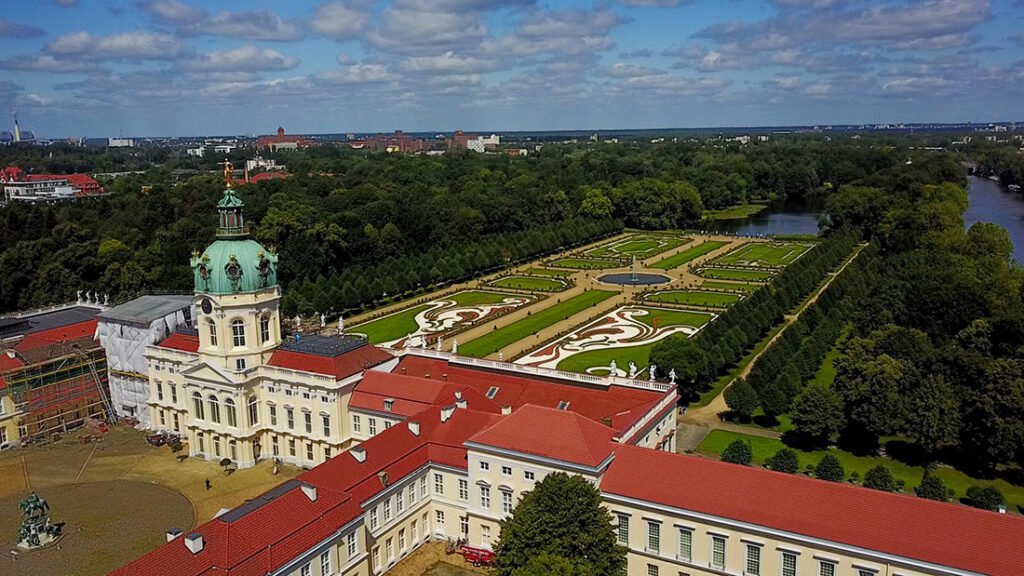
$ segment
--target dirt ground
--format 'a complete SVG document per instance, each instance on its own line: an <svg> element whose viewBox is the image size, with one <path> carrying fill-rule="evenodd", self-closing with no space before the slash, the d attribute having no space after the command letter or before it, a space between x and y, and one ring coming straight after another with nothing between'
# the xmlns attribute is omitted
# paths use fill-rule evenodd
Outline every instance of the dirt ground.
<svg viewBox="0 0 1024 576"><path fill-rule="evenodd" d="M77 436L68 436L57 443L0 452L0 575L88 576L103 574L160 545L168 528L177 527L187 530L210 519L222 508L232 508L299 473L297 469L284 465L276 476L269 461L227 476L217 463L190 458L178 462L167 446L157 448L146 444L144 432L122 427L114 427L98 441L82 443ZM33 490L50 503L52 521L68 523L59 544L42 550L19 554L17 560L10 560L20 522L19 500ZM210 490L205 489L206 478L213 484Z"/></svg>
<svg viewBox="0 0 1024 576"><path fill-rule="evenodd" d="M388 571L388 576L476 576L490 573L484 569L473 567L458 554L446 555L445 550L446 542L430 542L423 545Z"/></svg>

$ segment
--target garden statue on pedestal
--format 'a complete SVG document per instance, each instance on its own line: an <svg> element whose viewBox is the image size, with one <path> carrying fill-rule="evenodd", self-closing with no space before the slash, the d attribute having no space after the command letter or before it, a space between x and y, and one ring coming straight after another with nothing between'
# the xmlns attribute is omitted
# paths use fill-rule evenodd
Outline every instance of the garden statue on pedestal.
<svg viewBox="0 0 1024 576"><path fill-rule="evenodd" d="M60 534L62 524L55 525L50 523L49 510L49 505L33 491L29 496L20 501L20 506L23 515L22 524L19 530L18 547L24 549L33 549L49 544Z"/></svg>
<svg viewBox="0 0 1024 576"><path fill-rule="evenodd" d="M636 362L630 361L629 364L629 378L635 378L637 374L637 367L635 363Z"/></svg>
<svg viewBox="0 0 1024 576"><path fill-rule="evenodd" d="M613 358L610 363L610 376L618 376L618 370L616 361Z"/></svg>

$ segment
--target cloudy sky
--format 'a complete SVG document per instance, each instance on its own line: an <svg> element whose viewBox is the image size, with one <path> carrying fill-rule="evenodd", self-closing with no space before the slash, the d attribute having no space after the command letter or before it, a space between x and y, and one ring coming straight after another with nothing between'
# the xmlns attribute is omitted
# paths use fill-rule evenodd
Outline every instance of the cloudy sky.
<svg viewBox="0 0 1024 576"><path fill-rule="evenodd" d="M1024 120L1024 0L621 0L597 3L568 0L373 0L304 1L224 0L4 0L0 26L0 126L10 124L9 111L17 110L22 125L42 136L181 135L266 133L283 124L290 132L410 131L583 129L901 122Z"/></svg>

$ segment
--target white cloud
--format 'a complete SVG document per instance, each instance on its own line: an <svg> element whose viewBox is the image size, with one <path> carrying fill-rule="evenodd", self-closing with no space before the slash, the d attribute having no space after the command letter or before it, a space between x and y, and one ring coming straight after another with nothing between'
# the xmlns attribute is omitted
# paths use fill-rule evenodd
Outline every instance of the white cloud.
<svg viewBox="0 0 1024 576"><path fill-rule="evenodd" d="M341 68L322 72L316 75L316 79L324 83L341 85L358 84L383 83L398 79L385 66L376 64L352 64Z"/></svg>
<svg viewBox="0 0 1024 576"><path fill-rule="evenodd" d="M248 71L284 70L296 67L299 62L297 58L283 54L273 49L261 49L251 45L247 45L234 49L222 51L216 51L201 55L192 60L186 62L182 65L186 70L213 72Z"/></svg>
<svg viewBox="0 0 1024 576"><path fill-rule="evenodd" d="M35 38L45 35L45 31L37 27L13 22L4 18L0 18L0 38Z"/></svg>
<svg viewBox="0 0 1024 576"><path fill-rule="evenodd" d="M223 11L213 14L178 0L149 0L141 3L140 7L158 22L175 26L177 35L186 37L206 35L264 41L294 41L303 38L301 27L295 21L286 21L271 10L261 10L245 12L233 12Z"/></svg>
<svg viewBox="0 0 1024 576"><path fill-rule="evenodd" d="M159 60L174 60L189 52L177 38L167 34L138 31L128 32L106 36L94 36L85 31L66 34L52 41L45 48L46 52L61 57L88 59Z"/></svg>
<svg viewBox="0 0 1024 576"><path fill-rule="evenodd" d="M321 35L338 40L346 40L359 37L365 30L371 15L362 3L336 1L321 5L316 9L311 24L312 29Z"/></svg>

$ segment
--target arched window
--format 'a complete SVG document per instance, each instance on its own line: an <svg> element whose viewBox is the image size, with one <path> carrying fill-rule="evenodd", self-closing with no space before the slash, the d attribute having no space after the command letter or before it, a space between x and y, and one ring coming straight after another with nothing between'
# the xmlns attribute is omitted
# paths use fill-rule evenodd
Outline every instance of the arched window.
<svg viewBox="0 0 1024 576"><path fill-rule="evenodd" d="M261 344L265 344L270 341L270 314L265 314L260 317L259 326L260 340Z"/></svg>
<svg viewBox="0 0 1024 576"><path fill-rule="evenodd" d="M231 427L237 427L237 415L235 403L232 399L229 398L225 400L225 406L227 425Z"/></svg>
<svg viewBox="0 0 1024 576"><path fill-rule="evenodd" d="M209 333L210 342L211 346L218 346L217 331L215 322L211 319L207 320L207 325Z"/></svg>
<svg viewBox="0 0 1024 576"><path fill-rule="evenodd" d="M255 426L259 424L259 406L257 397L253 396L248 398L248 404L249 426Z"/></svg>
<svg viewBox="0 0 1024 576"><path fill-rule="evenodd" d="M205 418L203 401L200 392L194 392L192 396L194 405L195 418L200 420L204 420Z"/></svg>
<svg viewBox="0 0 1024 576"><path fill-rule="evenodd" d="M210 395L208 398L209 409L210 413L210 420L215 423L220 423L220 405L218 399L214 395Z"/></svg>
<svg viewBox="0 0 1024 576"><path fill-rule="evenodd" d="M233 340L233 347L245 347L245 329L243 321L240 319L236 319L231 321L231 328Z"/></svg>

